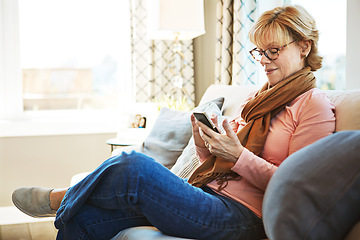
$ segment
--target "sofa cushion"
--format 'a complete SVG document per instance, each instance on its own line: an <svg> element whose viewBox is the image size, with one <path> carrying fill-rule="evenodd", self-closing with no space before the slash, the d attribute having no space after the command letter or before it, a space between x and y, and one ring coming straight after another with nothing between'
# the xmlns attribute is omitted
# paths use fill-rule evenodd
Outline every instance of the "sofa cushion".
<svg viewBox="0 0 360 240"><path fill-rule="evenodd" d="M255 86L251 85L252 86L228 85L218 85L214 84L209 86L201 99L200 104L207 102L212 99L218 97L224 97L225 99L224 104L222 110L224 116L233 116L239 108L242 103L248 98L250 94L259 89Z"/></svg>
<svg viewBox="0 0 360 240"><path fill-rule="evenodd" d="M155 227L147 226L142 226L140 227L135 227L127 229L122 231L113 238L111 239L114 240L186 240L185 238L181 238L168 236L163 234L157 229Z"/></svg>
<svg viewBox="0 0 360 240"><path fill-rule="evenodd" d="M335 105L336 127L336 131L353 130L360 130L360 89L355 90L341 91L337 91L331 90L325 91L327 94L331 102Z"/></svg>
<svg viewBox="0 0 360 240"><path fill-rule="evenodd" d="M192 134L192 130L190 116L193 112L186 112L174 110L167 108L162 108L158 117L154 125L146 139L144 141L140 149L141 152L153 158L158 162L170 169L174 164L183 151L189 140ZM192 111L202 111L212 104L216 104L220 110L224 102L224 98L220 97L200 105Z"/></svg>

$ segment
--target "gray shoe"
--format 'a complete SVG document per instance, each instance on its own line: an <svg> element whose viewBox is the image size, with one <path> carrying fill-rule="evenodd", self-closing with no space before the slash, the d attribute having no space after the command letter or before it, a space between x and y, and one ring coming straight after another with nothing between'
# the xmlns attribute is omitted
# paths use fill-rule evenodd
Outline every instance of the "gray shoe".
<svg viewBox="0 0 360 240"><path fill-rule="evenodd" d="M53 217L57 214L55 210L51 209L50 204L50 193L53 189L38 187L23 187L15 190L12 195L12 200L15 206L20 210L26 214L33 217Z"/></svg>

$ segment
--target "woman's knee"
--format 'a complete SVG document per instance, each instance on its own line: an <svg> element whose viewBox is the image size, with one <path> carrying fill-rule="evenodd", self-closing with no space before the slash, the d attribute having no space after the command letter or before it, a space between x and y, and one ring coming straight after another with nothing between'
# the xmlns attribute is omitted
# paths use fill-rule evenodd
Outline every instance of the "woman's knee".
<svg viewBox="0 0 360 240"><path fill-rule="evenodd" d="M145 168L152 168L151 165L155 163L154 159L153 159L146 155L142 153L134 151L132 151L129 153L123 152L123 153L114 157L110 159L110 164L113 165L112 168L117 168L123 171L129 172L139 171L143 171L147 169Z"/></svg>

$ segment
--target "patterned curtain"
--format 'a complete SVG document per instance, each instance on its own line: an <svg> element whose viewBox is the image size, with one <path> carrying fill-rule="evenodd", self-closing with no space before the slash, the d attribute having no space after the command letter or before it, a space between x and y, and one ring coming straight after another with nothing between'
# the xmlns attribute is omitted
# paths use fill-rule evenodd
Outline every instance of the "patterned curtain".
<svg viewBox="0 0 360 240"><path fill-rule="evenodd" d="M147 22L146 18L147 14L145 0L130 0L131 4L131 31L132 77L136 91L136 102L143 102L152 101L156 100L170 92L174 89L171 79L173 78L173 74L171 71L171 66L173 59L173 53L172 49L173 41L155 40L151 40L147 38ZM183 90L186 91L191 99L190 105L194 105L195 100L194 77L193 46L193 40L179 42L182 44L182 52L184 55L183 61L181 61L181 73L184 80Z"/></svg>
<svg viewBox="0 0 360 240"><path fill-rule="evenodd" d="M256 64L253 60L249 53L251 46L251 44L248 38L248 33L256 17L257 11L257 0L218 0L217 7L217 19L216 34L217 38L216 49L215 80L217 84L238 85L244 85L257 84Z"/></svg>

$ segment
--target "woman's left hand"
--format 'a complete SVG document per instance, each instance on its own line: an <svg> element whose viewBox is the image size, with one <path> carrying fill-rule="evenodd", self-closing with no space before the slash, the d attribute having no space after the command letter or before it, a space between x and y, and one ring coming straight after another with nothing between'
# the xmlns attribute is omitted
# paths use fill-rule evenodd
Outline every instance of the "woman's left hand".
<svg viewBox="0 0 360 240"><path fill-rule="evenodd" d="M195 123L201 128L201 136L206 143L211 154L222 158L234 163L238 160L243 150L243 147L240 142L238 138L228 122L226 118L223 122L223 127L226 133L227 134L221 134L217 133L202 123L198 121Z"/></svg>

